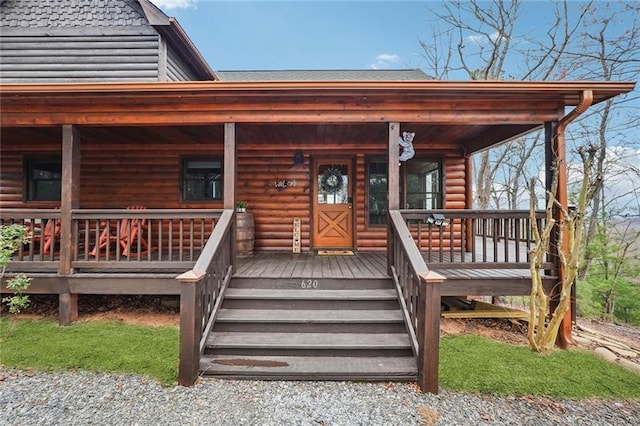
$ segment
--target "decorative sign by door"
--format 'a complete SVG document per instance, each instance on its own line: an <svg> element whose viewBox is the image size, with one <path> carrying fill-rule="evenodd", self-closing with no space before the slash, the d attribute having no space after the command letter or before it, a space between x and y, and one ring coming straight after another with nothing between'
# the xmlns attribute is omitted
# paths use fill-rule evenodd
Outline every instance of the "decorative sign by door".
<svg viewBox="0 0 640 426"><path fill-rule="evenodd" d="M301 247L301 221L299 217L295 217L293 220L293 253L300 253Z"/></svg>

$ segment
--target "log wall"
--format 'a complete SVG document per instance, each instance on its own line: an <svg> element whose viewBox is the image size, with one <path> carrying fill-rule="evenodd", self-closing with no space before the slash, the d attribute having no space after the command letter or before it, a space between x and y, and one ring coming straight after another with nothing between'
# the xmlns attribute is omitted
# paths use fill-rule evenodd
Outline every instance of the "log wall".
<svg viewBox="0 0 640 426"><path fill-rule="evenodd" d="M222 209L222 202L181 202L181 161L183 157L223 156L222 129L209 130L210 137L197 140L184 132L172 132L167 128L165 138L161 138L154 132L149 132L142 128L132 128L122 132L114 129L81 130L81 164L80 209L124 208L131 205L142 205L148 208L201 208ZM61 142L53 137L47 141L40 138L35 141L20 137L21 133L15 134L8 129L3 129L3 143L0 164L0 203L3 208L45 208L60 204L57 202L23 202L24 170L24 159L28 157L45 156L61 156Z"/></svg>
<svg viewBox="0 0 640 426"><path fill-rule="evenodd" d="M386 226L368 226L366 220L366 166L368 158L387 158L388 125L362 126L305 126L279 125L275 126L241 125L237 127L238 168L237 172L236 199L249 202L248 211L254 214L256 239L255 250L292 251L293 221L295 217L301 218L301 246L303 251L310 250L311 180L312 161L316 158L340 157L353 159L356 190L353 208L355 216L356 248L363 251L384 250L386 243ZM81 170L80 207L88 209L123 208L132 205L143 205L148 208L222 208L222 202L181 202L180 173L182 157L223 156L223 136L222 125L198 128L190 127L177 131L173 128L81 128ZM59 202L23 203L24 170L23 165L25 156L60 155L62 133L53 128L47 137L30 138L28 133L3 129L3 148L0 164L0 206L7 208L51 208ZM415 147L418 157L442 160L445 192L444 207L454 209L465 208L465 162L461 154L443 141L416 141ZM295 151L303 152L303 164L294 164ZM288 181L289 187L277 188L275 182Z"/></svg>

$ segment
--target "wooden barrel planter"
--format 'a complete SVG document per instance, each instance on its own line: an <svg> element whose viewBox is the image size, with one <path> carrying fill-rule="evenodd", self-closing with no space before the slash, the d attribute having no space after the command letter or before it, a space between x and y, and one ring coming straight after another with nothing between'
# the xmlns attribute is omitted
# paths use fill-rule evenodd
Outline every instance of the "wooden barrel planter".
<svg viewBox="0 0 640 426"><path fill-rule="evenodd" d="M254 221L253 214L249 213L236 213L236 248L238 256L249 256L253 254L254 246Z"/></svg>

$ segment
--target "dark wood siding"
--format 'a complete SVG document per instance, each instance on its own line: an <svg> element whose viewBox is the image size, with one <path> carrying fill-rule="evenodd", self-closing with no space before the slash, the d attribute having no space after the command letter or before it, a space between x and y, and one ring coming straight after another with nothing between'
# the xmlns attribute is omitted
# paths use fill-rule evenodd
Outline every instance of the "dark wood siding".
<svg viewBox="0 0 640 426"><path fill-rule="evenodd" d="M130 128L126 129L98 128L81 130L81 175L80 208L122 208L132 205L143 205L148 208L222 208L222 202L181 202L180 171L182 157L223 156L222 130L219 126L196 129L192 128L177 130L173 128L156 129ZM1 192L0 199L2 207L50 207L58 202L23 203L24 172L22 167L26 156L61 155L61 139L54 130L47 135L34 135L32 140L25 129L3 129L2 134L3 145L0 166Z"/></svg>
<svg viewBox="0 0 640 426"><path fill-rule="evenodd" d="M237 125L238 162L236 200L248 201L248 211L254 214L257 251L292 251L293 218L301 218L301 247L304 252L310 250L311 186L310 166L314 158L345 157L353 159L356 190L354 200L356 248L363 251L383 250L386 245L386 226L368 226L366 219L366 161L370 157L387 158L388 128L386 124L320 126L300 125ZM143 205L148 208L222 208L222 202L181 202L180 167L182 157L223 156L223 126L186 126L179 127L81 128L81 175L80 208L121 208L131 205ZM7 128L2 131L3 148L1 162L1 207L51 207L56 203L23 203L24 182L23 165L25 156L42 155L61 155L61 131L55 128L35 129ZM441 160L444 174L444 208L465 208L465 161L460 152L447 146L445 142L418 140L415 145L417 156ZM281 180L295 181L295 185L280 190L274 185ZM294 164L295 151L302 151L304 158L303 164Z"/></svg>
<svg viewBox="0 0 640 426"><path fill-rule="evenodd" d="M68 35L47 36L43 35L19 35L12 31L12 35L4 34L0 39L0 80L5 83L28 82L135 81L158 81L158 34L117 34L103 35L77 31L75 35L70 28Z"/></svg>
<svg viewBox="0 0 640 426"><path fill-rule="evenodd" d="M366 222L366 159L373 156L385 159L388 137L386 124L365 126L238 126L238 170L236 200L248 201L250 212L254 214L256 240L255 250L292 251L293 221L295 217L301 218L301 245L303 252L310 249L311 196L312 192L310 171L313 158L336 157L348 157L354 159L354 173L356 192L354 203L356 242L356 248L363 251L382 250L386 247L386 228L382 226L368 226ZM457 150L447 149L445 144L436 144L432 141L424 141L414 145L419 156L442 160L444 178L445 208L464 208L465 184L464 159ZM276 188L275 181L295 180L296 186L281 189ZM292 158L298 149L304 153L304 164L295 165Z"/></svg>
<svg viewBox="0 0 640 426"><path fill-rule="evenodd" d="M197 76L183 60L178 56L177 52L173 48L169 47L167 50L167 81L189 81L200 80Z"/></svg>

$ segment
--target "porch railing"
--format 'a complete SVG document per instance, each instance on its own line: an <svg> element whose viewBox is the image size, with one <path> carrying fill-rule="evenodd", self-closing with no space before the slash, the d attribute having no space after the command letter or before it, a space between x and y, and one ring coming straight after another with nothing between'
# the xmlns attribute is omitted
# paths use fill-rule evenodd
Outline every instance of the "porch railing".
<svg viewBox="0 0 640 426"><path fill-rule="evenodd" d="M390 218L389 237L389 264L403 310L408 331L411 337L413 350L418 360L418 382L422 390L433 393L438 393L439 335L440 301L440 287L445 278L429 269L415 243L408 227L400 211L392 211L388 213Z"/></svg>
<svg viewBox="0 0 640 426"><path fill-rule="evenodd" d="M213 232L209 238L193 269L177 277L181 283L180 312L180 350L179 383L184 386L190 386L194 384L198 376L200 357L203 353L207 338L214 322L228 284L231 279L233 267L233 249L234 239L233 226L235 214L233 210L224 210Z"/></svg>
<svg viewBox="0 0 640 426"><path fill-rule="evenodd" d="M471 268L529 269L529 253L534 244L532 236L530 213L526 210L497 211L491 210L402 210L401 214L407 224L416 243L429 265L433 268L445 267L453 269L458 268ZM545 213L541 211L535 213L539 228L544 226ZM542 266L546 269L552 268L552 262L548 259Z"/></svg>
<svg viewBox="0 0 640 426"><path fill-rule="evenodd" d="M21 266L28 270L37 267L43 269L57 269L57 256L56 249L60 244L60 235L59 231L61 215L60 209L6 209L4 208L0 210L0 225L6 225L17 224L26 226L32 235L32 239L30 243L23 245L13 257L11 261L21 262Z"/></svg>
<svg viewBox="0 0 640 426"><path fill-rule="evenodd" d="M72 268L118 268L153 269L170 268L174 270L191 268L199 256L222 214L221 210L192 209L188 210L154 209L131 209L91 210L73 210L73 234L75 250L73 254Z"/></svg>
<svg viewBox="0 0 640 426"><path fill-rule="evenodd" d="M77 209L72 211L71 240L70 264L73 269L133 269L137 270L152 269L157 270L166 269L174 271L191 269L200 255L222 214L222 210L188 209L91 209ZM61 251L64 224L59 209L0 209L0 224L23 224L32 232L33 238L31 242L22 246L12 259L12 267L22 270L56 271L64 255Z"/></svg>

